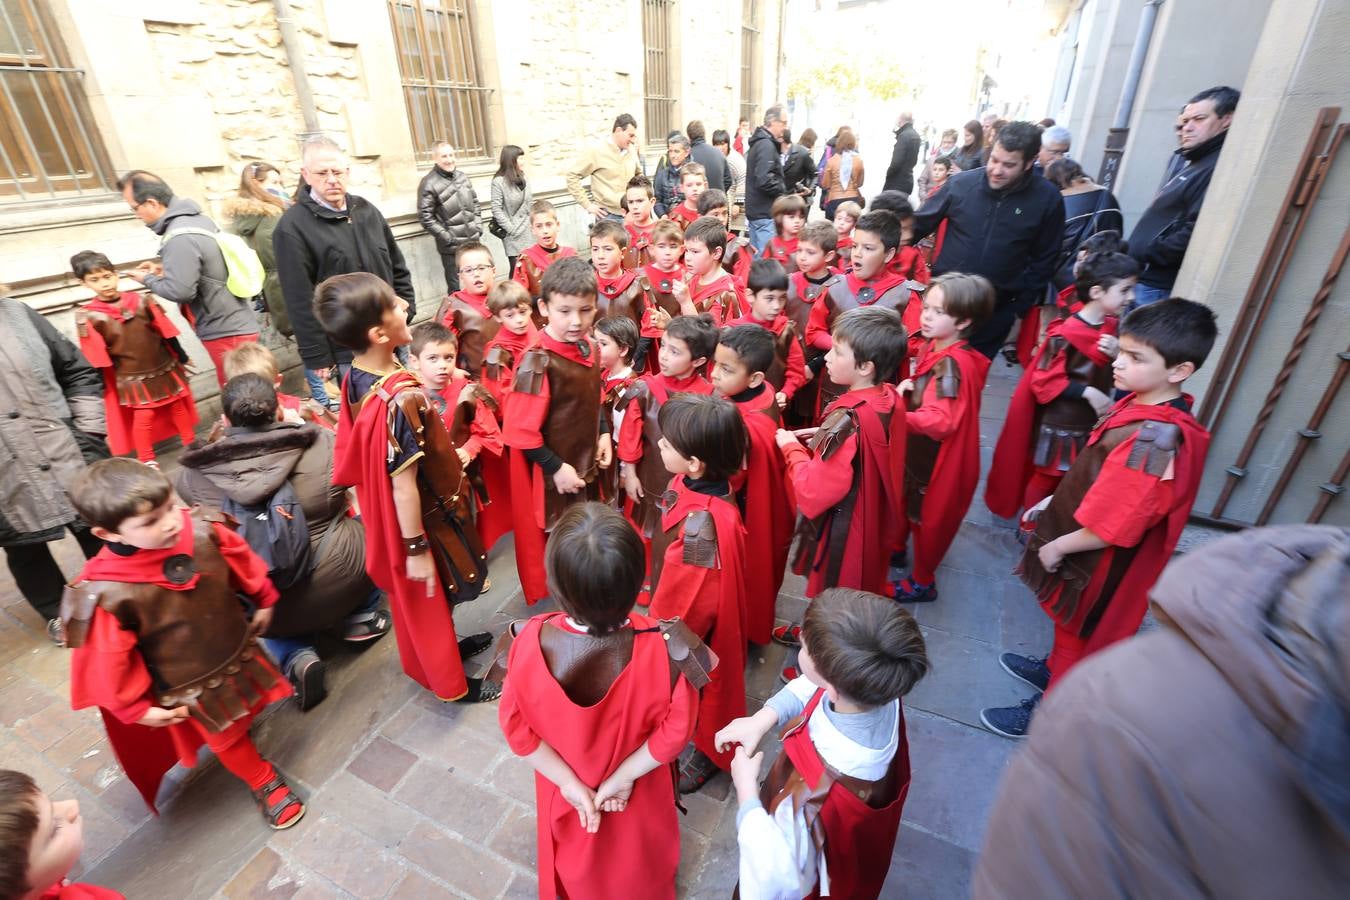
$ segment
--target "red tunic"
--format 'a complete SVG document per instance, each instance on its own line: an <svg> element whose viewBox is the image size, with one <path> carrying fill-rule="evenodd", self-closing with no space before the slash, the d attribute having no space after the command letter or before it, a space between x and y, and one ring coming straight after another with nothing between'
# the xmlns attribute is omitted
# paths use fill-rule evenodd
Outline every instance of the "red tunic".
<svg viewBox="0 0 1350 900"><path fill-rule="evenodd" d="M625 221L625 228L628 234L629 242L624 255L624 267L633 270L639 269L651 263L650 255L651 233L658 220L653 219L645 225L641 225L630 220Z"/></svg>
<svg viewBox="0 0 1350 900"><path fill-rule="evenodd" d="M648 454L659 454L659 449L653 444L649 446L644 437L643 420L647 413L649 404L654 403L658 408L673 395L683 393L710 395L713 391L712 386L702 375L695 373L683 379L676 379L658 373L653 375L643 375L640 380L646 384L651 400L630 406L625 414L618 440L618 459L623 462L636 464Z"/></svg>
<svg viewBox="0 0 1350 900"><path fill-rule="evenodd" d="M747 243L741 243L743 239L737 238L734 243L729 243L724 253L723 267L735 280L742 293L747 289L748 275L754 259L754 254Z"/></svg>
<svg viewBox="0 0 1350 900"><path fill-rule="evenodd" d="M710 282L701 285L696 277L688 284L689 298L699 313L712 313L716 326L721 327L729 319L734 319L740 317L743 298L739 288L733 277L724 273Z"/></svg>
<svg viewBox="0 0 1350 900"><path fill-rule="evenodd" d="M639 287L634 287L634 283L639 277L637 272L624 269L620 269L618 276L611 278L602 277L597 271L598 303L596 319L620 315L630 318L640 331L645 315L644 291Z"/></svg>
<svg viewBox="0 0 1350 900"><path fill-rule="evenodd" d="M474 418L470 421L468 434L458 443L454 442L456 409L462 391L473 383L462 377L452 377L444 390L433 394L433 400L456 448L466 450L470 459L469 470L473 480L482 479L481 484L475 484L475 524L485 550L490 549L501 536L511 530L509 498L509 489L499 495L493 492L493 486L487 483L488 463L498 463L495 467L505 472L504 447L500 427L493 412L485 402L474 400Z"/></svg>
<svg viewBox="0 0 1350 900"><path fill-rule="evenodd" d="M901 276L905 280L913 280L926 285L930 279L930 271L919 248L905 245L898 248L887 267L888 271Z"/></svg>
<svg viewBox="0 0 1350 900"><path fill-rule="evenodd" d="M387 462L390 452L390 407L377 395L354 413L345 382L334 458L333 483L354 486L362 512L366 541L365 563L370 579L388 595L403 670L408 676L443 700L454 700L464 695L468 688L459 652L450 603L438 578L433 581L433 594L428 596L426 584L406 578L406 556L395 505L392 479ZM380 390L392 397L400 391L420 386L415 376L400 369L382 379L370 390Z"/></svg>
<svg viewBox="0 0 1350 900"><path fill-rule="evenodd" d="M698 710L698 694L683 676L671 689L669 658L655 619L632 613L628 623L635 631L632 658L598 704L580 707L569 697L549 669L540 645L541 627L568 627L562 613L549 613L532 618L512 644L498 718L509 746L516 755L529 756L543 743L552 748L586 785L595 788L644 743L662 764L676 759L692 735ZM536 773L539 897L624 898L634 896L634 886L641 883L643 896L674 897L675 875L679 860L679 832L671 767L664 764L636 781L623 813L602 813L598 833L585 834L577 815L553 782Z"/></svg>
<svg viewBox="0 0 1350 900"><path fill-rule="evenodd" d="M682 232L686 231L690 224L700 217L696 208L691 210L683 202L668 211L667 218L679 225Z"/></svg>
<svg viewBox="0 0 1350 900"><path fill-rule="evenodd" d="M759 258L777 260L789 274L797 271L795 256L799 242L798 237L790 240L775 236L764 246Z"/></svg>
<svg viewBox="0 0 1350 900"><path fill-rule="evenodd" d="M575 249L565 246L558 246L552 253L536 243L522 251L522 258L518 264L513 280L525 287L534 301L540 298L539 282L542 273L556 260L576 255Z"/></svg>
<svg viewBox="0 0 1350 900"><path fill-rule="evenodd" d="M815 306L828 304L827 295L836 276L829 274L825 281L817 283L808 280L806 273L796 272L789 276L788 296L784 308L784 313L793 320L798 338L803 346L803 364L808 365L824 356L827 350L811 345L807 337L808 328ZM819 422L820 414L819 400L821 379L829 379L822 365L815 377L799 388L787 412L790 424L798 427L815 425Z"/></svg>
<svg viewBox="0 0 1350 900"><path fill-rule="evenodd" d="M511 483L509 452L505 449L498 455L480 456L479 463L485 486L492 503L481 511L478 524L485 549L490 549L500 537L513 531ZM507 397L511 389L516 364L538 334L532 323L525 334L516 334L505 329L501 329L485 349L485 361L480 381L496 399L497 407L493 415L501 427ZM501 352L493 353L499 347Z"/></svg>
<svg viewBox="0 0 1350 900"><path fill-rule="evenodd" d="M681 618L712 650L719 662L703 692L694 739L695 747L728 771L732 753L717 753L713 740L717 731L734 719L746 715L745 662L745 534L739 512L729 496L716 497L687 488L683 475L671 480L669 494L672 501L663 513L661 525L665 532L680 532L667 548L653 591L649 614L657 618ZM698 510L710 513L716 530L716 552L709 566L685 559L686 536L681 523ZM700 555L691 547L691 556Z"/></svg>
<svg viewBox="0 0 1350 900"><path fill-rule="evenodd" d="M63 879L39 895L38 900L125 900L124 895L113 890L91 884L75 883L68 882Z"/></svg>
<svg viewBox="0 0 1350 900"><path fill-rule="evenodd" d="M773 385L775 391L782 391L790 402L807 381L804 355L801 343L801 332L795 330L795 323L786 314L780 313L772 322L764 323L748 312L746 316L725 322L726 327L741 325L757 325L767 329L776 337L781 337L786 329L790 327L795 331L793 339L787 344L786 356L781 352L783 347L776 341L775 350L778 362L782 367L782 385Z"/></svg>
<svg viewBox="0 0 1350 900"><path fill-rule="evenodd" d="M851 271L852 267L851 254L851 250L854 244L853 237L850 235L846 237L838 239L835 250L837 257L833 271L839 274L845 274Z"/></svg>
<svg viewBox="0 0 1350 900"><path fill-rule="evenodd" d="M843 292L852 305L845 308L834 296L838 283L832 282L832 290L812 305L806 333L806 344L821 351L828 351L832 345L831 332L835 321L840 314L848 309L878 304L901 311L902 301L898 289L905 279L901 276L888 270L884 270L872 279L863 280L851 272L843 277ZM865 301L863 297L865 291L870 291ZM909 297L906 293L903 302L908 302Z"/></svg>
<svg viewBox="0 0 1350 900"><path fill-rule="evenodd" d="M1023 319L1017 336L1016 351L1019 364L1026 368L1030 366L1035 350L1040 344L1048 329L1050 312L1044 303L1031 308ZM1059 318L1068 317L1076 297L1076 286L1071 284L1059 292L1056 298L1054 317Z"/></svg>

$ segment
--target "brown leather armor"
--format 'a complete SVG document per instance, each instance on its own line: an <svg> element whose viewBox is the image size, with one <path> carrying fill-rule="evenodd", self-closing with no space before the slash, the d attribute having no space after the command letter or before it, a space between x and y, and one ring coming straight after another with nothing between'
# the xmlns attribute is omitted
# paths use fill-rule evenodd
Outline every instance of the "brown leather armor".
<svg viewBox="0 0 1350 900"><path fill-rule="evenodd" d="M799 517L796 532L797 539L796 552L793 561L793 572L806 575L820 555L822 541L825 545L825 563L827 570L827 584L837 583L842 564L850 525L861 483L862 466L860 461L853 466L852 480L848 493L831 508L814 519ZM852 409L840 408L827 415L808 445L813 455L823 460L829 460L844 442L858 432L856 414ZM890 414L881 416L883 426L889 429Z"/></svg>
<svg viewBox="0 0 1350 900"><path fill-rule="evenodd" d="M682 563L700 568L721 569L715 518L707 509L694 509L685 518L674 523L667 529L658 526L651 537L650 562L650 585L653 596L657 590L667 550L678 538L682 539ZM678 501L675 490L668 490L661 495L658 514ZM727 499L734 503L734 498L728 495Z"/></svg>
<svg viewBox="0 0 1350 900"><path fill-rule="evenodd" d="M485 317L477 310L452 294L446 297L436 315L435 321L442 322L457 333L459 343L457 361L459 367L470 373L470 377L477 378L484 360L484 348L496 335L501 325L494 317Z"/></svg>
<svg viewBox="0 0 1350 900"><path fill-rule="evenodd" d="M820 285L806 281L805 299L796 296L795 283L789 279L789 291L784 310L796 327L796 334L804 337L814 303L824 294L831 290L834 284L843 280L836 276L832 276Z"/></svg>
<svg viewBox="0 0 1350 900"><path fill-rule="evenodd" d="M941 446L939 442L910 428L908 436L905 460L905 484L907 513L911 521L919 521L923 502ZM922 407L928 384L936 378L936 395L938 399L955 399L959 394L961 371L954 359L949 355L943 357L928 371L914 379L913 387L906 397L907 408L912 412Z"/></svg>
<svg viewBox="0 0 1350 900"><path fill-rule="evenodd" d="M666 282L658 283L652 282L644 272L637 280L645 294L647 298L647 302L655 305L674 318L682 314L679 302L675 299L671 286L678 277L678 273L671 273L670 277ZM667 285L662 289L662 284Z"/></svg>
<svg viewBox="0 0 1350 900"><path fill-rule="evenodd" d="M1073 461L1081 451L1097 420L1097 413L1086 399L1061 396L1038 408L1032 459L1034 465L1044 467L1054 464L1060 472L1067 472ZM1037 368L1048 369L1059 352L1065 353L1066 371L1070 381L1096 388L1109 396L1112 388L1113 377L1110 365L1099 365L1063 337L1054 336L1040 358Z"/></svg>
<svg viewBox="0 0 1350 900"><path fill-rule="evenodd" d="M484 370L488 377L495 382L500 381L502 368L513 371L515 361L512 352L499 344L493 346L487 350L484 359Z"/></svg>
<svg viewBox="0 0 1350 900"><path fill-rule="evenodd" d="M607 297L603 291L597 293L597 319L622 316L629 318L641 329L643 315L646 309L645 296L641 277L633 278L629 286L615 297Z"/></svg>
<svg viewBox="0 0 1350 900"><path fill-rule="evenodd" d="M544 516L545 530L551 529L563 512L574 503L600 499L599 468L597 459L600 415L600 390L601 374L598 364L589 366L537 347L524 354L516 371L515 390L536 395L542 392L543 384L547 378L549 394L548 411L541 429L544 444L576 470L577 474L586 484L586 488L575 494L558 494L550 477L543 479Z"/></svg>
<svg viewBox="0 0 1350 900"><path fill-rule="evenodd" d="M642 535L650 540L660 531L661 513L658 502L670 483L671 475L666 469L658 451L658 442L662 435L658 421L659 412L662 404L652 393L647 383L639 378L619 398L616 407L629 416L640 408L642 413L643 455L636 465L637 475L642 486L643 497L635 500L632 518Z"/></svg>
<svg viewBox="0 0 1350 900"><path fill-rule="evenodd" d="M715 324L720 325L725 322L741 317L742 313L738 296L735 290L724 290L704 297L694 303L697 314L713 313L714 305L721 303L721 318L717 320Z"/></svg>
<svg viewBox="0 0 1350 900"><path fill-rule="evenodd" d="M96 606L115 617L122 628L137 634L137 646L151 676L154 702L165 710L187 705L191 716L209 731L218 733L248 715L253 705L280 680L274 670L258 662L263 652L250 632L243 607L231 583L231 572L217 545L218 538L210 523L194 515L192 522L194 540L191 563L201 577L195 588L187 591L170 590L154 584L95 581L82 581L65 588L61 610L69 648L84 646Z"/></svg>
<svg viewBox="0 0 1350 900"><path fill-rule="evenodd" d="M637 270L651 263L650 252L650 234L640 234L635 240L630 231L629 236L630 242L624 252L623 261L623 268L630 270Z"/></svg>
<svg viewBox="0 0 1350 900"><path fill-rule="evenodd" d="M787 361L793 342L799 342L798 333L793 322L789 321L785 326L780 334L774 335L775 352L773 360L766 374L766 380L775 392L782 391L786 380Z"/></svg>
<svg viewBox="0 0 1350 900"><path fill-rule="evenodd" d="M1084 592L1107 549L1072 554L1064 557L1057 572L1046 572L1040 561L1039 551L1047 543L1081 528L1074 516L1088 491L1096 481L1109 454L1132 435L1138 434L1126 462L1127 467L1161 477L1172 463L1182 439L1180 426L1154 420L1142 420L1107 429L1099 440L1083 449L1076 462L1057 487L1050 503L1037 517L1035 533L1030 537L1019 568L1024 581L1043 601L1050 597L1056 586L1062 586L1053 606L1053 613L1067 620L1075 617ZM1104 604L1102 600L1111 597L1137 553L1138 547L1114 547L1110 567L1097 598L1098 607L1086 619L1081 637L1088 637L1095 628Z"/></svg>
<svg viewBox="0 0 1350 900"><path fill-rule="evenodd" d="M478 403L482 404L495 414L499 405L487 389L478 384L472 384L473 400L463 401L456 397L449 430L452 447L462 447L471 436L472 425L476 418ZM479 463L476 458L470 462L465 471L480 507L487 505L491 499L488 493Z"/></svg>
<svg viewBox="0 0 1350 900"><path fill-rule="evenodd" d="M113 364L119 405L131 407L159 402L184 393L188 379L182 363L174 354L154 325L152 313L148 305L152 300L145 298L133 316L120 318L84 308L75 311L78 334L85 337L91 328L102 336Z"/></svg>

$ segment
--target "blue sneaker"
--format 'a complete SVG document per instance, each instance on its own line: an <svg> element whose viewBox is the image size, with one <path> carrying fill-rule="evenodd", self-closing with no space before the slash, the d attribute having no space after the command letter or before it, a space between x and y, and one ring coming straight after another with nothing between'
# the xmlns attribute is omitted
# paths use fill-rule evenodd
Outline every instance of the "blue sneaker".
<svg viewBox="0 0 1350 900"><path fill-rule="evenodd" d="M994 708L986 708L981 711L980 716L982 722L989 731L1004 737L1017 740L1025 738L1033 715L1042 695L1039 693L1031 698L1023 700L1016 707Z"/></svg>
<svg viewBox="0 0 1350 900"><path fill-rule="evenodd" d="M920 584L911 577L907 577L894 585L893 598L899 602L906 603L918 603L934 601L939 597L935 582L927 585Z"/></svg>
<svg viewBox="0 0 1350 900"><path fill-rule="evenodd" d="M1003 669L1011 675L1021 680L1038 691L1043 692L1047 689L1051 674L1046 664L1046 658L1029 657L1009 652L1003 652L999 658L999 662Z"/></svg>

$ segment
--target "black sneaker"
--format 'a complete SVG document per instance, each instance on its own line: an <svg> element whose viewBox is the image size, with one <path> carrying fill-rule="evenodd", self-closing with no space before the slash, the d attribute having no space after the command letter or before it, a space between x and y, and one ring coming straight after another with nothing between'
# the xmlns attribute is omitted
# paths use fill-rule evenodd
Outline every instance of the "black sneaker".
<svg viewBox="0 0 1350 900"><path fill-rule="evenodd" d="M1025 738L1035 709L1042 695L1038 694L1031 698L1022 700L1018 706L1012 707L983 709L980 714L981 721L987 729L998 735L1012 739L1021 739Z"/></svg>
<svg viewBox="0 0 1350 900"><path fill-rule="evenodd" d="M306 648L295 654L288 668L287 676L293 687L297 703L302 711L306 711L316 706L326 697L325 676L325 665L316 652Z"/></svg>
<svg viewBox="0 0 1350 900"><path fill-rule="evenodd" d="M1005 671L1039 691L1043 692L1047 689L1050 678L1050 672L1046 664L1046 658L1029 657L1009 652L1003 652L999 658L999 663Z"/></svg>

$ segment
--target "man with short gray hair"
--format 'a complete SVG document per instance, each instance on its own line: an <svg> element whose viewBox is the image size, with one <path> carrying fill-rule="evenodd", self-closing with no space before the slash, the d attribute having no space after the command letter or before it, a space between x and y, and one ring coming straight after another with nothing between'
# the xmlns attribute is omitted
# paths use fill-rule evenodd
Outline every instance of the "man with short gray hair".
<svg viewBox="0 0 1350 900"><path fill-rule="evenodd" d="M785 186L780 153L780 142L789 125L783 106L775 104L766 110L762 125L751 135L746 159L746 189L745 212L748 222L749 240L756 254L774 237L774 224L771 214L773 201L788 192Z"/></svg>
<svg viewBox="0 0 1350 900"><path fill-rule="evenodd" d="M1054 162L1068 156L1071 146L1072 135L1068 128L1058 125L1053 125L1043 130L1041 137L1041 147L1037 159L1041 175Z"/></svg>

